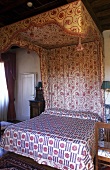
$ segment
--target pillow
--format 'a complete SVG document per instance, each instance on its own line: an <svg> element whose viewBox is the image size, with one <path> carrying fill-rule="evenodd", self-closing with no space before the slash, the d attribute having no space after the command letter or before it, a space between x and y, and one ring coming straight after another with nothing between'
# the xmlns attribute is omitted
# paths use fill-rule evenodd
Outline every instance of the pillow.
<svg viewBox="0 0 110 170"><path fill-rule="evenodd" d="M74 111L73 116L71 116L75 118L86 119L98 121L102 121L101 117L96 113L90 112L79 111L78 113L78 111Z"/></svg>
<svg viewBox="0 0 110 170"><path fill-rule="evenodd" d="M68 110L55 108L50 108L46 110L41 114L47 114L59 116L72 117L73 118L86 119L98 121L102 121L101 117L96 113L88 112L81 111L77 112L79 111Z"/></svg>

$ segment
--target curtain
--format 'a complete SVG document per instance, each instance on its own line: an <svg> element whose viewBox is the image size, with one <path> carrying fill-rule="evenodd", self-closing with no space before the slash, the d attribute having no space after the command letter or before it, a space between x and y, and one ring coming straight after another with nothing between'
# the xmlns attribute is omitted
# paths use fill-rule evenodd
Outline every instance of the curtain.
<svg viewBox="0 0 110 170"><path fill-rule="evenodd" d="M5 75L4 63L2 62L0 62L0 121L7 121L7 112L9 100L8 96L8 92L7 87Z"/></svg>
<svg viewBox="0 0 110 170"><path fill-rule="evenodd" d="M101 65L103 64L100 52L100 45L93 42L91 42L83 44L84 50L80 52L76 50L76 46L71 46L54 49L48 50L50 51L44 50L42 51L41 60L41 70L45 101L46 105L46 109L49 108L60 108L70 110L99 113L98 114L102 117L103 117L103 105L102 107L103 101L101 88L102 78L102 70Z"/></svg>
<svg viewBox="0 0 110 170"><path fill-rule="evenodd" d="M16 119L15 107L14 102L15 98L14 97L15 88L16 72L16 54L14 53L4 53L0 55L2 56L1 57L4 62L5 70L6 79L8 91L9 97L9 102L7 114L7 119L8 121L12 121Z"/></svg>

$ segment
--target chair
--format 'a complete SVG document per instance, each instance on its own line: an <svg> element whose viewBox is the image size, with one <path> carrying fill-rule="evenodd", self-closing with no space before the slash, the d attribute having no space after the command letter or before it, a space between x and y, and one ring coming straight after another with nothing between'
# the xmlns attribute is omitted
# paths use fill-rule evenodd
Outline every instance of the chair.
<svg viewBox="0 0 110 170"><path fill-rule="evenodd" d="M96 147L96 157L95 166L95 170L101 170L102 167L106 169L108 167L110 167L110 124L102 122L96 122L95 127L95 131Z"/></svg>

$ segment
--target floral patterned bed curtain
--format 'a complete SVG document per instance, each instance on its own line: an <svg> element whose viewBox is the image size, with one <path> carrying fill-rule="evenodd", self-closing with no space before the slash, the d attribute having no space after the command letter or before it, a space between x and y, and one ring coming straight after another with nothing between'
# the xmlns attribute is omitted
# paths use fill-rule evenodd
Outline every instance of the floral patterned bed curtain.
<svg viewBox="0 0 110 170"><path fill-rule="evenodd" d="M78 111L82 111L98 113L99 115L103 116L103 100L102 95L101 86L103 75L103 68L102 70L103 60L100 45L93 42L89 42L91 43L87 43L83 44L84 50L80 52L76 51L76 46L71 46L59 48L48 50L42 50L41 61L41 69L43 85L44 95L45 100L46 104L46 109L49 108L58 108Z"/></svg>

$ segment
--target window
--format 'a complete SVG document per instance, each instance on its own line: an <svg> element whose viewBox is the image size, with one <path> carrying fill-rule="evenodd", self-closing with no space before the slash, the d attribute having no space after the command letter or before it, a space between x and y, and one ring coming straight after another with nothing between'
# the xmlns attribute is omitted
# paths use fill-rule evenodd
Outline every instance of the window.
<svg viewBox="0 0 110 170"><path fill-rule="evenodd" d="M5 75L4 63L2 62L0 62L0 120L2 121L3 120L7 120L7 112L8 104L9 100L7 87Z"/></svg>

